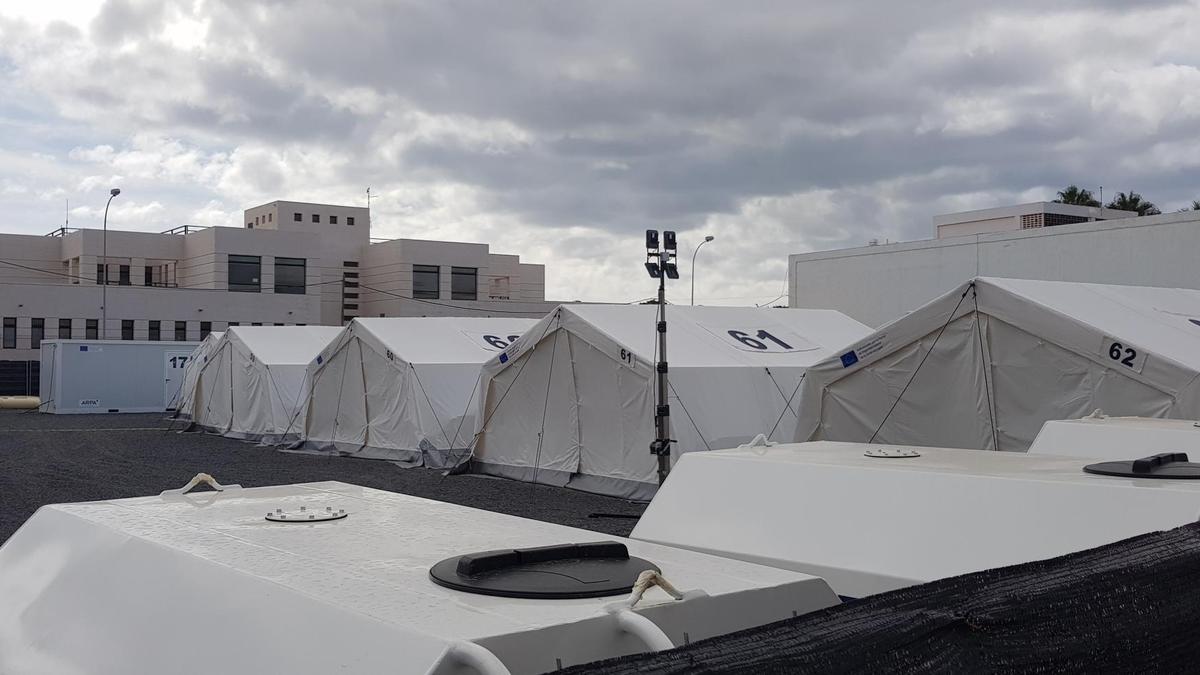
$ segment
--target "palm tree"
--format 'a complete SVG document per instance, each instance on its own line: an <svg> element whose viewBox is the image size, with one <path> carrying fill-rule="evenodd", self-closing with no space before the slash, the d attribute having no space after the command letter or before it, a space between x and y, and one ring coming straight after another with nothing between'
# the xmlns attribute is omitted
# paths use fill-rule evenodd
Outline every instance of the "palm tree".
<svg viewBox="0 0 1200 675"><path fill-rule="evenodd" d="M1138 193L1131 191L1127 193L1118 192L1116 196L1106 207L1107 208L1130 211L1136 211L1139 216L1153 215L1157 215L1162 212L1151 202L1144 200L1142 196Z"/></svg>
<svg viewBox="0 0 1200 675"><path fill-rule="evenodd" d="M1191 205L1191 209L1190 210L1196 211L1200 211L1200 200L1193 200Z"/></svg>
<svg viewBox="0 0 1200 675"><path fill-rule="evenodd" d="M1100 206L1100 202L1096 200L1090 190L1080 188L1072 183L1066 188L1058 192L1058 198L1052 201L1058 203L1097 207Z"/></svg>

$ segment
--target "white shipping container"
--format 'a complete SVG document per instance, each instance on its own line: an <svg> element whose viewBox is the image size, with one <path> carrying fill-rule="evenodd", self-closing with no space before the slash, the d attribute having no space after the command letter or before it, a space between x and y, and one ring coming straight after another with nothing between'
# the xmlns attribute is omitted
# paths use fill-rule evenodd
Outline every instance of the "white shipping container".
<svg viewBox="0 0 1200 675"><path fill-rule="evenodd" d="M41 412L65 414L132 412L161 412L173 409L178 401L186 365L199 343L182 342L97 340L49 340L41 342L40 388L42 401Z"/></svg>

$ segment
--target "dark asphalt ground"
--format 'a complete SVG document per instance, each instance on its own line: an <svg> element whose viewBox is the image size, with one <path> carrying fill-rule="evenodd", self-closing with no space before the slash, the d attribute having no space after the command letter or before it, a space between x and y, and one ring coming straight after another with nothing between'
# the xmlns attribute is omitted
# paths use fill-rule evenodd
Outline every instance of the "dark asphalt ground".
<svg viewBox="0 0 1200 675"><path fill-rule="evenodd" d="M640 515L645 505L566 489L466 474L445 476L437 470L402 468L383 461L288 453L214 435L169 431L170 421L160 414L56 415L0 410L0 543L4 542L41 505L153 495L165 489L180 487L197 473L207 472L223 483L237 483L245 487L335 480L622 536L628 535L637 520L630 518L589 518L592 513Z"/></svg>

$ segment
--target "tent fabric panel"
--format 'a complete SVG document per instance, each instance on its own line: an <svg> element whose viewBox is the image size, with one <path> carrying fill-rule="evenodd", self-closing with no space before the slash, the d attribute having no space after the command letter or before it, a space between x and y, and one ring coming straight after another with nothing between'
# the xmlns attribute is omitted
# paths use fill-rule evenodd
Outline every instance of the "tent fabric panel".
<svg viewBox="0 0 1200 675"><path fill-rule="evenodd" d="M652 381L643 372L614 361L609 354L602 352L577 336L567 333L573 358L574 378L578 396L579 473L635 482L656 481L657 461L649 452L650 443L654 438Z"/></svg>
<svg viewBox="0 0 1200 675"><path fill-rule="evenodd" d="M892 444L976 448L989 448L993 445L990 418L984 382L984 367L974 313L957 318L942 331L940 327L913 342L874 360L872 364L825 386L821 403L821 420L814 440L868 442L878 429L875 442Z"/></svg>
<svg viewBox="0 0 1200 675"><path fill-rule="evenodd" d="M508 466L512 469L525 468L522 480L543 482L543 469L568 475L579 472L580 451L576 434L578 414L566 334L555 331L524 353L513 367L502 370L489 384L484 411L485 435L481 436L474 453L479 462ZM546 421L544 436L542 426L543 416Z"/></svg>
<svg viewBox="0 0 1200 675"><path fill-rule="evenodd" d="M366 395L360 363L363 346L357 337L352 337L347 341L340 340L338 344L310 374L312 387L307 405L305 443L323 449L356 450L367 442Z"/></svg>

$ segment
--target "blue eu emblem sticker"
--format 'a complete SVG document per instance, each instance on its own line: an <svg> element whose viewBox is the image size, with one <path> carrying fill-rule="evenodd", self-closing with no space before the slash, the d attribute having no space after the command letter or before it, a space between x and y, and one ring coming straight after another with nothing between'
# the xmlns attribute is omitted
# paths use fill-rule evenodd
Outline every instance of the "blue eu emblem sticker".
<svg viewBox="0 0 1200 675"><path fill-rule="evenodd" d="M506 353L502 352L501 352L499 356L499 362L503 364L503 363L507 363L508 359L508 355Z"/></svg>
<svg viewBox="0 0 1200 675"><path fill-rule="evenodd" d="M859 359L854 351L852 350L840 356L843 368L847 368L857 363Z"/></svg>

